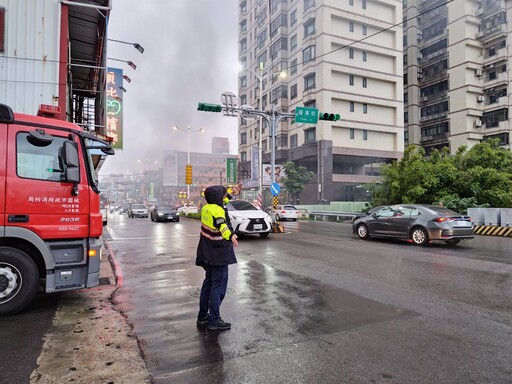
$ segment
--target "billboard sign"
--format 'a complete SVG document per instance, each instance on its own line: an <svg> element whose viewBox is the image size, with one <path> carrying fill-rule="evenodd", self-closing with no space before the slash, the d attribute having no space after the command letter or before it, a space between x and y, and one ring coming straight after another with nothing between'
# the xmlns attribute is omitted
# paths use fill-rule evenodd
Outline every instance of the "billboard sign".
<svg viewBox="0 0 512 384"><path fill-rule="evenodd" d="M116 149L123 149L123 103L122 99L123 73L122 69L114 68L108 68L107 74L106 89L107 118L106 125L106 132L107 136L112 138L112 147Z"/></svg>

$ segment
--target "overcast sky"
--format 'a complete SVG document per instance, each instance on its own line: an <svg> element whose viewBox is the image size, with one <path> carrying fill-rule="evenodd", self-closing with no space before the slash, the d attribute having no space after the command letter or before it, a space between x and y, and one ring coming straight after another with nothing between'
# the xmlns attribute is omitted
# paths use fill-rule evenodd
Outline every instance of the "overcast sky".
<svg viewBox="0 0 512 384"><path fill-rule="evenodd" d="M237 118L222 116L222 114L196 111L198 101L220 104L220 94L226 90L237 94L238 5L236 0L113 0L107 36L111 39L140 43L145 50L142 55L132 46L114 42L108 42L108 57L132 61L138 66L136 70L121 62L109 60L108 66L123 69L124 74L131 78L131 83L123 83L127 91L123 96L124 112L124 149L109 157L100 171L100 175L141 171L144 166L136 160L161 161L163 150L176 150L187 151L187 133L171 129L174 124L185 128L190 125L192 131L203 128L205 133L191 132L191 152L210 152L212 136L229 137L231 154L237 154Z"/></svg>

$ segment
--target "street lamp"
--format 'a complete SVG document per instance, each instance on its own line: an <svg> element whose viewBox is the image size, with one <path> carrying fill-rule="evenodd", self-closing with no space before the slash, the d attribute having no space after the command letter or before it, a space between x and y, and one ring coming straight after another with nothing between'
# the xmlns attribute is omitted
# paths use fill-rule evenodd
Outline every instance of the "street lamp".
<svg viewBox="0 0 512 384"><path fill-rule="evenodd" d="M119 40L113 39L108 39L108 41L118 42L119 43L128 44L134 46L141 54L144 53L144 48L138 43L133 43Z"/></svg>
<svg viewBox="0 0 512 384"><path fill-rule="evenodd" d="M259 103L261 110L263 109L262 100L262 96L263 80L272 76L276 76L277 75L282 78L286 77L286 72L282 71L276 72L265 73L262 62L260 62L259 73L251 69L240 64L239 71L246 70L252 73L259 81ZM258 174L258 197L257 201L260 208L262 208L263 198L263 162L262 155L263 157L262 144L262 138L263 120L260 115L259 143Z"/></svg>
<svg viewBox="0 0 512 384"><path fill-rule="evenodd" d="M124 60L120 59L112 58L108 57L108 60L119 61L119 62L123 62L127 64L135 70L136 70L137 66L131 61Z"/></svg>
<svg viewBox="0 0 512 384"><path fill-rule="evenodd" d="M187 138L188 142L187 149L187 166L190 166L190 136L191 132L199 132L203 133L204 129L202 128L194 130L191 130L191 128L189 124L186 129L176 125L172 127L174 130L178 130L182 131L187 132ZM187 199L190 199L190 184L187 183Z"/></svg>

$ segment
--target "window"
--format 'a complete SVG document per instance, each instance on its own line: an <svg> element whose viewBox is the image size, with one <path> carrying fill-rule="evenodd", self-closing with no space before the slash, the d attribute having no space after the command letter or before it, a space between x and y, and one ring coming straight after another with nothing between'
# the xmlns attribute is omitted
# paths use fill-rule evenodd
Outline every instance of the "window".
<svg viewBox="0 0 512 384"><path fill-rule="evenodd" d="M247 96L245 95L241 95L240 98L240 105L244 105L247 104Z"/></svg>
<svg viewBox="0 0 512 384"><path fill-rule="evenodd" d="M364 25L362 27L362 34L366 36L367 34L367 27L368 26Z"/></svg>
<svg viewBox="0 0 512 384"><path fill-rule="evenodd" d="M367 53L368 52L364 51L362 53L362 61L365 62L367 61Z"/></svg>
<svg viewBox="0 0 512 384"><path fill-rule="evenodd" d="M267 29L265 29L257 36L256 41L257 39L257 47L259 48L263 48L263 45L264 47L267 36Z"/></svg>
<svg viewBox="0 0 512 384"><path fill-rule="evenodd" d="M247 10L247 6L246 1L244 1L240 3L240 13L245 13Z"/></svg>
<svg viewBox="0 0 512 384"><path fill-rule="evenodd" d="M295 49L297 46L297 34L296 34L290 38L290 49L291 51Z"/></svg>
<svg viewBox="0 0 512 384"><path fill-rule="evenodd" d="M363 140L368 140L368 132L367 130L363 130Z"/></svg>
<svg viewBox="0 0 512 384"><path fill-rule="evenodd" d="M271 102L273 103L277 101L278 99L283 98L287 98L287 93L288 87L285 85L281 85L271 91Z"/></svg>
<svg viewBox="0 0 512 384"><path fill-rule="evenodd" d="M354 22L350 21L349 24L349 32L354 32Z"/></svg>
<svg viewBox="0 0 512 384"><path fill-rule="evenodd" d="M244 152L241 152L240 155L240 160L243 161L247 161L247 154L244 150Z"/></svg>
<svg viewBox="0 0 512 384"><path fill-rule="evenodd" d="M367 4L366 0L362 0L362 9L366 9L367 8Z"/></svg>
<svg viewBox="0 0 512 384"><path fill-rule="evenodd" d="M350 134L349 132L350 136L350 139L354 139L355 137L355 129L352 128L349 130Z"/></svg>
<svg viewBox="0 0 512 384"><path fill-rule="evenodd" d="M354 84L354 75L349 75L349 85L353 86Z"/></svg>
<svg viewBox="0 0 512 384"><path fill-rule="evenodd" d="M247 22L244 18L244 20L240 22L240 32L246 32L247 30Z"/></svg>
<svg viewBox="0 0 512 384"><path fill-rule="evenodd" d="M240 87L246 87L247 83L247 81L246 76L242 76L242 78L241 76L239 80L240 82Z"/></svg>
<svg viewBox="0 0 512 384"><path fill-rule="evenodd" d="M59 182L64 173L64 165L62 165L62 158L59 157L59 152L68 138L53 136L53 140L50 144L42 147L32 144L29 140L29 133L22 132L17 134L16 138L17 148L16 169L18 177L26 178Z"/></svg>
<svg viewBox="0 0 512 384"><path fill-rule="evenodd" d="M265 140L262 140L262 151L267 151L267 139L263 139Z"/></svg>
<svg viewBox="0 0 512 384"><path fill-rule="evenodd" d="M354 5L354 0L349 0L349 5L352 6Z"/></svg>
<svg viewBox="0 0 512 384"><path fill-rule="evenodd" d="M290 91L290 97L291 99L295 99L297 96L297 84L295 84L291 86Z"/></svg>
<svg viewBox="0 0 512 384"><path fill-rule="evenodd" d="M304 106L308 108L316 108L316 100L311 100L309 101L304 103Z"/></svg>
<svg viewBox="0 0 512 384"><path fill-rule="evenodd" d="M349 48L349 57L350 59L354 59L354 50L353 48Z"/></svg>
<svg viewBox="0 0 512 384"><path fill-rule="evenodd" d="M355 108L355 106L354 102L350 102L350 112L354 112Z"/></svg>
<svg viewBox="0 0 512 384"><path fill-rule="evenodd" d="M363 104L363 114L367 114L367 104Z"/></svg>
<svg viewBox="0 0 512 384"><path fill-rule="evenodd" d="M304 0L304 12L310 8L314 7L315 5L315 0Z"/></svg>
<svg viewBox="0 0 512 384"><path fill-rule="evenodd" d="M304 23L304 38L311 35L315 33L315 19L310 19Z"/></svg>
<svg viewBox="0 0 512 384"><path fill-rule="evenodd" d="M280 51L283 50L283 51L287 51L288 47L288 41L287 37L280 37L275 43L271 45L270 50L270 55L271 59L275 59Z"/></svg>
<svg viewBox="0 0 512 384"><path fill-rule="evenodd" d="M303 50L303 63L307 63L309 61L314 60L316 56L315 53L315 46L313 45L308 47Z"/></svg>
<svg viewBox="0 0 512 384"><path fill-rule="evenodd" d="M267 50L264 50L258 57L257 62L259 63L263 63L263 67L265 67L265 64L267 60Z"/></svg>
<svg viewBox="0 0 512 384"><path fill-rule="evenodd" d="M315 75L315 73L310 73L312 74L309 74L304 77L304 90L306 90L314 88L316 84Z"/></svg>
<svg viewBox="0 0 512 384"><path fill-rule="evenodd" d="M290 148L296 148L298 145L298 138L297 134L295 134L290 136Z"/></svg>
<svg viewBox="0 0 512 384"><path fill-rule="evenodd" d="M305 137L305 143L309 143L317 141L316 140L316 128L311 128L304 131Z"/></svg>
<svg viewBox="0 0 512 384"><path fill-rule="evenodd" d="M297 21L297 10L295 10L291 13L290 18L290 25L293 26Z"/></svg>
<svg viewBox="0 0 512 384"><path fill-rule="evenodd" d="M364 77L362 79L362 84L363 88L367 88L367 79L368 78Z"/></svg>
<svg viewBox="0 0 512 384"><path fill-rule="evenodd" d="M287 27L287 15L284 13L282 13L276 17L271 23L270 28L270 36L275 36L277 33L280 27Z"/></svg>
<svg viewBox="0 0 512 384"><path fill-rule="evenodd" d="M240 134L240 144L247 144L247 132L246 134L245 132Z"/></svg>
<svg viewBox="0 0 512 384"><path fill-rule="evenodd" d="M0 52L4 52L5 50L5 8L0 8Z"/></svg>
<svg viewBox="0 0 512 384"><path fill-rule="evenodd" d="M297 59L294 59L291 63L290 73L293 75L294 74L297 72Z"/></svg>
<svg viewBox="0 0 512 384"><path fill-rule="evenodd" d="M240 50L242 51L247 49L247 40L245 38L240 41Z"/></svg>

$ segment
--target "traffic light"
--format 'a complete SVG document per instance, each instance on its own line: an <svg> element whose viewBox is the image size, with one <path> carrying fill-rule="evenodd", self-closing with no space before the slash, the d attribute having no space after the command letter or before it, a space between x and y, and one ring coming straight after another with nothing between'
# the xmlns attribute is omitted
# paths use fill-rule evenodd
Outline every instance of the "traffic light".
<svg viewBox="0 0 512 384"><path fill-rule="evenodd" d="M191 164L187 164L186 167L186 177L185 184L190 185L192 184L192 166Z"/></svg>
<svg viewBox="0 0 512 384"><path fill-rule="evenodd" d="M340 119L340 115L339 114L325 113L319 113L319 120L336 121Z"/></svg>
<svg viewBox="0 0 512 384"><path fill-rule="evenodd" d="M218 112L222 112L222 106L217 104L211 104L199 102L197 110L199 111Z"/></svg>

